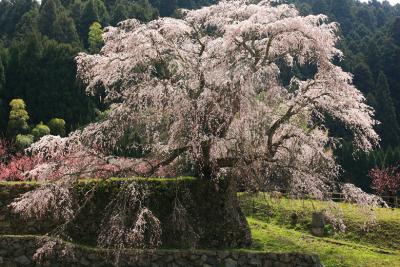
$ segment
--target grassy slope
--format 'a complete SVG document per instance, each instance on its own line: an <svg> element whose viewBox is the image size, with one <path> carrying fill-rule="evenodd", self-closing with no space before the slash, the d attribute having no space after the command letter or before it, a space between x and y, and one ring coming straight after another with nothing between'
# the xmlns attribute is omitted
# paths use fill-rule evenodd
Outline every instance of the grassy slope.
<svg viewBox="0 0 400 267"><path fill-rule="evenodd" d="M345 222L348 228L345 234L331 234L324 238L315 237L309 234L312 211L329 208L327 202L292 200L286 199L274 200L265 195L251 196L241 194L240 198L242 206L248 218L254 241L251 251L290 252L300 252L315 253L319 255L324 265L328 267L376 267L400 267L400 209L395 210L389 209L375 209L379 225L367 233L361 229L365 219L365 214L354 205L340 203L339 206L343 212ZM294 212L299 216L296 225L291 225L291 216ZM8 182L0 182L0 187L11 184ZM179 179L194 179L183 177ZM90 179L83 182L91 182ZM26 184L16 182L16 184Z"/></svg>
<svg viewBox="0 0 400 267"><path fill-rule="evenodd" d="M400 210L384 209L375 209L376 217L379 224L369 232L362 231L362 227L365 215L357 206L342 203L338 205L343 213L345 222L348 227L345 234L331 234L324 238L313 237L309 232L311 213L315 210L327 209L329 204L325 202L281 199L277 201L263 196L251 197L241 194L240 199L245 212L248 216L248 220L251 227L254 240L253 250L260 250L278 252L292 252L301 251L318 254L324 265L329 266L369 267L376 266L400 267ZM290 216L294 211L298 216L298 221L296 225L291 224Z"/></svg>

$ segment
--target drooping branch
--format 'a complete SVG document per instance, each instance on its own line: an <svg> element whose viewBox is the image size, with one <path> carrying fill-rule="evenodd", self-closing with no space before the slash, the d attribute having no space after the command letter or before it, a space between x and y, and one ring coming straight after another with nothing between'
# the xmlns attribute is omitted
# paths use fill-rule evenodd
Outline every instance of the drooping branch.
<svg viewBox="0 0 400 267"><path fill-rule="evenodd" d="M170 164L177 158L187 151L188 149L188 147L183 147L172 150L165 158L164 158L158 161L155 162L157 163L151 163L151 161L146 162L149 164L150 168L148 172L146 174L147 176L151 176L160 168L164 166L166 166Z"/></svg>
<svg viewBox="0 0 400 267"><path fill-rule="evenodd" d="M268 132L267 136L268 136L267 144L268 148L268 155L267 157L271 159L275 156L276 151L275 146L273 142L273 139L276 132L282 124L286 123L295 113L294 111L293 113L293 107L294 106L290 107L284 115L273 123L269 129Z"/></svg>
<svg viewBox="0 0 400 267"><path fill-rule="evenodd" d="M273 39L274 41L275 35L274 37L273 35L269 37L268 42L266 47L264 56L261 64L264 65L266 64L269 59L270 52L272 44Z"/></svg>

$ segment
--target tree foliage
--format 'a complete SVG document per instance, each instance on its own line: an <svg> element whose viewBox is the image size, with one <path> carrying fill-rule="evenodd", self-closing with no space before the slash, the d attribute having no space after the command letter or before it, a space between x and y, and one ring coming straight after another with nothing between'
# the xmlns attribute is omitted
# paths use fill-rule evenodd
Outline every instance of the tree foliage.
<svg viewBox="0 0 400 267"><path fill-rule="evenodd" d="M31 133L33 136L34 137L34 141L37 141L42 137L50 134L50 128L46 125L41 122L35 126L36 127L32 129Z"/></svg>
<svg viewBox="0 0 400 267"><path fill-rule="evenodd" d="M50 129L52 135L57 135L63 137L65 136L66 132L66 131L65 127L66 123L63 119L57 118L53 118L48 122L48 126Z"/></svg>
<svg viewBox="0 0 400 267"><path fill-rule="evenodd" d="M98 53L100 50L104 43L102 37L102 29L100 24L101 23L95 22L90 26L89 31L89 35L88 39L89 45L89 52L94 53Z"/></svg>
<svg viewBox="0 0 400 267"><path fill-rule="evenodd" d="M378 77L377 83L374 91L372 94L371 104L375 107L376 111L376 118L382 123L377 127L380 135L382 139L382 144L385 148L391 144L400 144L400 129L394 105L389 88L388 82L385 75L382 71ZM382 126L385 125L385 127Z"/></svg>
<svg viewBox="0 0 400 267"><path fill-rule="evenodd" d="M87 84L87 92L94 95L103 94L105 101L113 103L111 110L104 120L90 125L65 139L43 138L32 147L32 152L40 154L55 150L64 151L66 145L73 143L75 147L68 146L68 151L98 150L97 156L112 154L128 132L135 128L140 139L130 139L132 143L123 145L143 152L130 168L147 175L184 158L191 162L196 174L207 180L228 175L246 176L251 185L263 188L273 175L285 175L288 180L287 186L295 191L308 191L321 197L337 173L337 166L328 148L335 143L335 138L326 131L323 115L328 114L342 122L354 136L354 144L363 150L370 150L379 140L373 128L375 122L371 117L373 113L362 95L351 83L351 75L331 62L342 53L335 47L337 40L337 23L327 23L324 15L303 17L290 5L271 6L266 0L256 4L246 4L242 1L231 1L194 11L188 11L182 20L167 18L142 24L137 20L129 20L122 23L116 28L108 28L104 36L105 45L99 55L80 54L77 58L79 78ZM295 69L285 80L280 75L280 68ZM313 71L308 70L307 66L313 66Z"/></svg>
<svg viewBox="0 0 400 267"><path fill-rule="evenodd" d="M3 107L1 106L4 105L3 99L5 86L5 75L4 66L2 60L0 55L0 100L0 113ZM1 113L0 116L1 118ZM0 48L1 50L1 46Z"/></svg>
<svg viewBox="0 0 400 267"><path fill-rule="evenodd" d="M15 142L16 148L20 151L22 151L32 145L35 139L34 135L29 134L23 135L25 134L18 134L15 138ZM23 172L20 174L24 174Z"/></svg>
<svg viewBox="0 0 400 267"><path fill-rule="evenodd" d="M29 128L28 124L29 116L28 112L26 111L26 107L25 102L21 99L13 99L9 104L9 105L11 109L9 115L9 119L7 129L7 133L9 137L14 137L17 135L22 133L22 134L27 132Z"/></svg>

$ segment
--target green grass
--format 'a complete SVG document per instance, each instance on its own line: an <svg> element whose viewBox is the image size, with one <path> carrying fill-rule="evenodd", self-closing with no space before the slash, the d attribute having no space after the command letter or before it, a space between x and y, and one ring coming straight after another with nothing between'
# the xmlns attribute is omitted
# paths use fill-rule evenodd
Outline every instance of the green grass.
<svg viewBox="0 0 400 267"><path fill-rule="evenodd" d="M35 185L40 183L41 182L31 181L0 181L0 185L2 186L6 186L23 185Z"/></svg>
<svg viewBox="0 0 400 267"><path fill-rule="evenodd" d="M347 228L346 233L331 233L322 238L311 236L310 231L311 216L312 212L330 208L328 202L321 201L280 199L276 200L263 195L251 196L242 193L239 198L250 225L254 241L252 250L257 251L286 252L302 252L318 254L325 266L340 267L373 267L377 266L400 267L400 210L379 208L374 210L378 224L369 233L362 230L365 219L365 213L356 205L342 203L338 204L342 212ZM294 226L291 222L292 213L297 213L298 219Z"/></svg>
<svg viewBox="0 0 400 267"><path fill-rule="evenodd" d="M256 251L287 252L297 252L314 253L318 255L325 266L340 267L338 266L359 267L369 267L382 266L393 267L400 266L400 254L398 251L384 250L371 246L365 246L350 242L341 242L334 239L324 238L320 238L294 230L283 227L252 218L248 216L248 221L250 225L254 243L252 249Z"/></svg>
<svg viewBox="0 0 400 267"><path fill-rule="evenodd" d="M373 210L376 216L378 224L367 233L362 227L366 219L366 212L355 205L338 202L337 207L341 210L347 229L345 233L328 232L325 238L313 237L310 233L311 216L313 212L330 208L329 202L307 200L273 199L266 195L261 194L257 195L239 194L239 200L249 222L254 242L252 247L245 250L255 253L264 251L278 253L295 252L316 253L326 267L400 267L400 209L393 209L377 208ZM107 181L134 180L167 181L176 181L176 179L167 180L158 178L113 178ZM37 184L35 182L0 182L0 186L25 185ZM84 184L98 181L95 179L86 179L79 181ZM193 177L178 177L179 181L193 180ZM295 213L298 220L293 224L292 217Z"/></svg>

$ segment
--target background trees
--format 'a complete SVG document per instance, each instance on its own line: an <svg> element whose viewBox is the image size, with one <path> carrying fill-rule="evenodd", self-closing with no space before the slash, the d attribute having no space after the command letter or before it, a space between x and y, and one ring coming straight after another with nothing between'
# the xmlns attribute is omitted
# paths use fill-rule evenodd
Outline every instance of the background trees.
<svg viewBox="0 0 400 267"><path fill-rule="evenodd" d="M4 66L2 61L0 57L0 91L3 91L3 89L5 85L5 79Z"/></svg>
<svg viewBox="0 0 400 267"><path fill-rule="evenodd" d="M398 129L399 122L400 102L399 87L400 81L398 77L399 69L398 63L399 59L399 46L397 35L399 27L400 5L392 6L387 2L381 2L374 0L367 3L360 3L350 0L341 1L342 5L338 4L338 1L326 0L294 0L295 5L304 5L307 12L327 14L331 18L339 22L342 26L342 39L340 46L344 52L344 60L340 65L354 74L354 83L368 98L368 103L377 109L377 117L382 123L377 127L382 139L380 150L370 154L360 155L355 159L350 159L351 155L346 154L353 152L350 145L334 151L344 165L343 172L341 176L341 180L352 182L371 192L371 181L368 177L368 171L373 167L385 168L391 166L397 166L399 159L392 159L392 151L397 151L399 146L399 139L400 135ZM336 131L342 127L338 125L331 125L331 130ZM387 92L377 97L382 100L377 100L376 95L383 90ZM342 136L347 139L346 134Z"/></svg>
<svg viewBox="0 0 400 267"><path fill-rule="evenodd" d="M100 23L96 22L95 22L90 26L89 31L89 35L88 39L89 47L89 52L92 53L98 53L104 44L102 37L102 33L103 33Z"/></svg>
<svg viewBox="0 0 400 267"><path fill-rule="evenodd" d="M66 134L65 124L66 124L64 120L59 118L54 118L49 121L48 126L50 129L52 135L58 135L62 137L64 137Z"/></svg>
<svg viewBox="0 0 400 267"><path fill-rule="evenodd" d="M15 143L15 147L21 152L22 150L27 148L34 142L39 141L42 137L50 134L54 135L65 136L65 121L62 119L54 118L49 121L50 127L46 125L41 122L34 127L29 125L29 120L30 118L28 113L26 110L26 106L24 100L20 99L13 99L9 105L11 107L7 129L7 136L9 140L9 143ZM5 144L8 142L0 141Z"/></svg>
<svg viewBox="0 0 400 267"><path fill-rule="evenodd" d="M26 107L25 102L21 99L14 99L9 103L11 110L9 115L9 119L7 127L7 133L9 137L14 137L19 134L25 134L28 130L29 129L28 124L29 116L27 110L26 112Z"/></svg>
<svg viewBox="0 0 400 267"><path fill-rule="evenodd" d="M41 122L42 123L37 124L32 130L32 132L31 132L34 138L34 141L37 141L42 137L50 134L50 128L46 125Z"/></svg>
<svg viewBox="0 0 400 267"><path fill-rule="evenodd" d="M377 128L382 140L380 144L384 147L388 147L392 144L400 144L400 129L397 117L396 111L390 91L387 79L384 73L380 71L374 91L372 93L369 101L376 111L376 117L381 123Z"/></svg>

